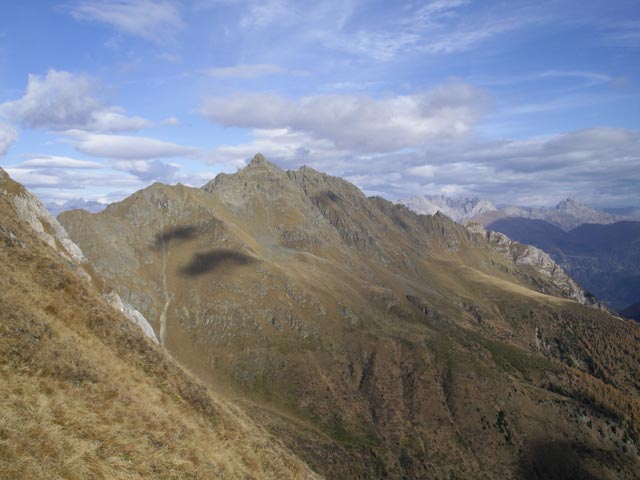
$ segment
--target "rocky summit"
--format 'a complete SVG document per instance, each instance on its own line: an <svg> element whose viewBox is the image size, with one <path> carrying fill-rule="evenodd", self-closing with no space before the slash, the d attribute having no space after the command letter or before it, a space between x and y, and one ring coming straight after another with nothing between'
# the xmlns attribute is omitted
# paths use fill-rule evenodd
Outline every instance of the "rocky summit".
<svg viewBox="0 0 640 480"><path fill-rule="evenodd" d="M413 478L489 479L636 478L639 470L640 396L639 324L612 315L584 292L546 254L473 226L463 227L442 214L421 215L377 197L368 198L352 184L306 167L286 172L259 155L235 174L221 174L200 189L156 183L94 215L84 211L65 212L58 218L103 281L114 288L120 298L147 319L165 351L212 389L242 410L319 475L330 479Z"/></svg>

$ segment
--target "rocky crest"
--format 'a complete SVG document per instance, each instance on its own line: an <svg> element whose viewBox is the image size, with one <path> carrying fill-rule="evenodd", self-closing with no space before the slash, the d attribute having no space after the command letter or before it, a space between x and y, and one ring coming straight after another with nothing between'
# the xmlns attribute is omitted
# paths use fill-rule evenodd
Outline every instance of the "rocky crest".
<svg viewBox="0 0 640 480"><path fill-rule="evenodd" d="M548 278L556 289L562 293L564 297L572 299L582 304L604 309L604 305L592 295L584 291L548 254L536 247L513 241L503 233L491 231L487 231L478 223L471 222L466 225L468 230L484 238L495 248L513 261L515 265L533 268L539 274Z"/></svg>

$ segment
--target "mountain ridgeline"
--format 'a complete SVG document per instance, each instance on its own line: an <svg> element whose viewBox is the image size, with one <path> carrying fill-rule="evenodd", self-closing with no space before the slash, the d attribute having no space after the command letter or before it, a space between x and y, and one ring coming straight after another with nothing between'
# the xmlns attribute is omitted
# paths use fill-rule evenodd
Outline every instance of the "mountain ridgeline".
<svg viewBox="0 0 640 480"><path fill-rule="evenodd" d="M96 214L73 210L58 217L100 276L148 320L164 348L203 382L235 403L321 475L331 479L358 478L506 478L634 478L640 466L637 446L640 439L640 361L636 348L640 338L640 326L604 311L550 260L525 246L458 225L444 215L421 215L377 197L369 198L348 182L305 167L285 172L259 155L237 174L221 174L200 189L155 184Z"/></svg>
<svg viewBox="0 0 640 480"><path fill-rule="evenodd" d="M508 206L497 207L488 200L476 198L452 198L440 195L421 195L399 202L417 213L426 214L434 214L439 211L462 224L471 221L487 226L502 219L515 218L524 218L534 220L542 220L562 230L567 231L586 223L609 224L619 221L632 219L619 216L591 208L574 200L569 198L560 202L555 207L529 207L508 205Z"/></svg>
<svg viewBox="0 0 640 480"><path fill-rule="evenodd" d="M622 310L631 305L637 303L640 298L640 222L624 221L604 225L592 224L583 224L567 232L541 220L531 220L523 218L510 218L496 221L488 226L488 229L502 232L517 241L533 245L545 251L586 289L602 300L615 310Z"/></svg>

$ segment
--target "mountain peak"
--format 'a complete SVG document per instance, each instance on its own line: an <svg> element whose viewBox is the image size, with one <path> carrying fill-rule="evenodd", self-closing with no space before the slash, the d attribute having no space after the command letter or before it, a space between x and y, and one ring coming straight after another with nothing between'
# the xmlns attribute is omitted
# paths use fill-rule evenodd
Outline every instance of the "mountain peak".
<svg viewBox="0 0 640 480"><path fill-rule="evenodd" d="M257 153L252 159L248 165L249 166L256 166L265 165L268 163L265 157L261 153Z"/></svg>
<svg viewBox="0 0 640 480"><path fill-rule="evenodd" d="M257 153L247 165L240 171L245 171L264 170L273 173L284 174L284 170L275 164L267 160L263 154ZM250 173L253 175L256 173Z"/></svg>
<svg viewBox="0 0 640 480"><path fill-rule="evenodd" d="M556 208L561 208L571 206L584 206L583 204L572 198L569 197L562 201L557 204Z"/></svg>

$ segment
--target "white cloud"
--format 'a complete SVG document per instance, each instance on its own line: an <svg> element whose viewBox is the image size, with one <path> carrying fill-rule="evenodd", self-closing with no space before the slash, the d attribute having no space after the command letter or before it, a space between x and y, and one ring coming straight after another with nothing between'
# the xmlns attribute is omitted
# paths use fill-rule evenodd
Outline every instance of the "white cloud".
<svg viewBox="0 0 640 480"><path fill-rule="evenodd" d="M127 117L121 108L104 106L98 98L100 91L98 83L90 77L52 69L43 77L36 75L29 75L27 88L21 99L0 104L0 116L7 116L27 128L45 128L53 130L61 130L77 128L88 130L113 132L139 129L149 125L148 121L140 117Z"/></svg>
<svg viewBox="0 0 640 480"><path fill-rule="evenodd" d="M128 117L119 112L120 109L115 107L110 110L104 110L99 112L95 112L93 116L93 122L83 127L90 130L109 132L132 131L139 130L149 126L152 124L147 120L138 116L132 117Z"/></svg>
<svg viewBox="0 0 640 480"><path fill-rule="evenodd" d="M180 124L180 120L175 117L168 117L160 122L160 125L163 126L175 126Z"/></svg>
<svg viewBox="0 0 640 480"><path fill-rule="evenodd" d="M31 158L15 166L15 168L31 168L50 169L54 168L75 169L97 169L104 168L103 164L96 162L71 158L63 156L55 156L44 155Z"/></svg>
<svg viewBox="0 0 640 480"><path fill-rule="evenodd" d="M251 132L254 138L251 142L239 145L223 145L218 147L200 159L211 164L228 163L240 168L259 151L270 159L284 166L296 167L303 163L315 162L318 167L319 162L328 162L334 167L337 159L348 154L347 150L339 150L329 141L315 139L304 133L298 132L292 132L286 129L256 129Z"/></svg>
<svg viewBox="0 0 640 480"><path fill-rule="evenodd" d="M183 60L181 56L177 54L167 53L162 53L157 55L157 58L168 63L172 63L179 64L183 62Z"/></svg>
<svg viewBox="0 0 640 480"><path fill-rule="evenodd" d="M87 189L88 194L87 198L96 198L90 195L93 190L97 191L106 185L110 188L126 188L130 191L141 188L145 185L137 178L123 173L115 172L74 170L70 171L59 169L34 169L15 167L9 167L5 169L12 178L39 193L38 189L47 188L59 189L61 194L63 190L70 191ZM46 197L51 200L51 194ZM77 192L72 195L77 197Z"/></svg>
<svg viewBox="0 0 640 480"><path fill-rule="evenodd" d="M499 204L550 205L570 196L591 205L603 207L629 205L629 199L640 199L640 132L621 129L599 127L549 136L517 140L490 141L435 142L391 153L370 154L356 149L338 149L328 140L315 138L304 132L292 132L288 128L252 130L253 140L244 144L223 146L210 153L210 162L228 162L240 167L258 151L284 168L297 168L302 164L348 179L370 194L376 194L391 198L404 198L419 194L444 194L487 198Z"/></svg>
<svg viewBox="0 0 640 480"><path fill-rule="evenodd" d="M290 2L286 0L264 0L256 2L249 2L247 11L241 20L240 25L244 28L248 28L263 27L277 21L279 22L291 16L294 11Z"/></svg>
<svg viewBox="0 0 640 480"><path fill-rule="evenodd" d="M143 181L151 181L170 182L174 180L176 173L181 169L179 165L165 163L159 160L116 160L109 163L114 169L128 172Z"/></svg>
<svg viewBox="0 0 640 480"><path fill-rule="evenodd" d="M612 81L612 77L602 73L589 71L573 70L546 70L519 75L511 76L503 75L499 77L489 78L479 78L476 83L486 86L500 86L530 83L538 83L542 80L548 79L555 80L559 79L576 81L575 85L571 85L571 89L576 89L587 88L608 83Z"/></svg>
<svg viewBox="0 0 640 480"><path fill-rule="evenodd" d="M460 82L439 86L427 93L378 99L363 95L324 95L305 97L297 101L274 95L258 93L237 95L230 98L208 98L200 112L213 122L228 126L262 129L286 129L293 133L304 133L317 140L325 140L333 143L337 149L349 149L362 152L381 152L419 146L431 141L453 138L466 133L471 129L484 111L487 94L469 85Z"/></svg>
<svg viewBox="0 0 640 480"><path fill-rule="evenodd" d="M76 150L90 156L124 160L145 160L180 157L193 157L199 153L197 149L147 137L99 134L78 130L70 130L64 133L75 143Z"/></svg>
<svg viewBox="0 0 640 480"><path fill-rule="evenodd" d="M72 16L77 20L101 22L109 25L118 30L130 35L139 36L155 42L160 42L171 40L175 34L184 28L184 23L177 7L173 2L165 1L139 0L83 0L72 5L69 9Z"/></svg>
<svg viewBox="0 0 640 480"><path fill-rule="evenodd" d="M18 139L18 135L15 129L11 126L7 124L0 123L0 156L5 155L8 150L13 143Z"/></svg>
<svg viewBox="0 0 640 480"><path fill-rule="evenodd" d="M234 66L214 68L208 70L208 74L213 77L222 78L254 78L281 73L285 71L283 68L272 64L244 64Z"/></svg>
<svg viewBox="0 0 640 480"><path fill-rule="evenodd" d="M518 140L479 143L474 142L452 146L428 146L422 149L393 156L384 156L367 163L355 161L347 171L357 176L359 185L367 190L382 191L393 197L402 198L417 194L452 194L488 198L498 203L515 204L549 205L569 196L589 204L603 207L628 204L630 198L640 198L640 171L637 167L640 163L640 132L609 128L592 128L546 137ZM402 178L394 180L393 173L404 172ZM380 178L387 179L381 186Z"/></svg>
<svg viewBox="0 0 640 480"><path fill-rule="evenodd" d="M357 11L351 2L345 6L334 5L333 11L323 11L327 15L318 20L312 15L311 25L305 24L305 31L302 36L319 42L332 49L381 61L388 61L400 55L415 52L423 52L436 55L453 53L471 50L480 46L482 42L512 30L519 29L541 19L528 12L519 12L517 7L506 12L488 8L481 13L466 14L464 7L472 2L465 0L441 0L419 5L420 2L388 4L395 6L387 8L384 21L377 24L369 20L367 27L355 27L351 25L362 25L357 16L353 22L349 22ZM332 21L332 15L340 15L334 12L343 12L340 22Z"/></svg>
<svg viewBox="0 0 640 480"><path fill-rule="evenodd" d="M604 37L607 44L619 47L623 47L636 48L640 46L640 21L636 20L632 20L624 22L617 22L611 26L611 30Z"/></svg>

